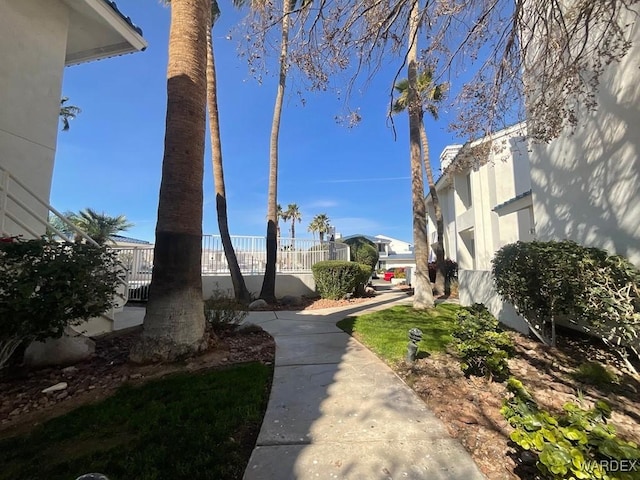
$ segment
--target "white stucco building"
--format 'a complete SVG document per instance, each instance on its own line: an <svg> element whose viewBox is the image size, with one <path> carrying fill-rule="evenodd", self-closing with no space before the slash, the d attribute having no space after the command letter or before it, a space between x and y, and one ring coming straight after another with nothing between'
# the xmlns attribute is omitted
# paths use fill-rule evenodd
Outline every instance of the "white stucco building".
<svg viewBox="0 0 640 480"><path fill-rule="evenodd" d="M569 239L586 246L595 246L625 257L640 268L640 71L637 66L640 55L640 31L636 17L631 15L629 37L632 47L620 63L612 63L601 78L598 95L598 109L594 112L582 112L575 132L566 132L548 144L537 144L526 140L526 125L520 124L464 146L456 145L445 148L441 156L443 174L437 184L445 225L444 244L446 255L459 262L460 299L462 304L484 303L503 323L525 332L527 326L511 306L502 302L495 291L490 273L492 259L496 251L506 244L517 241ZM427 196L429 241L437 239L432 201ZM483 144L493 146L483 150Z"/></svg>
<svg viewBox="0 0 640 480"><path fill-rule="evenodd" d="M2 107L0 111L0 234L36 237L44 233L47 217L58 130L64 67L118 55L144 50L146 46L141 30L119 11L115 3L109 0L0 0L0 103Z"/></svg>

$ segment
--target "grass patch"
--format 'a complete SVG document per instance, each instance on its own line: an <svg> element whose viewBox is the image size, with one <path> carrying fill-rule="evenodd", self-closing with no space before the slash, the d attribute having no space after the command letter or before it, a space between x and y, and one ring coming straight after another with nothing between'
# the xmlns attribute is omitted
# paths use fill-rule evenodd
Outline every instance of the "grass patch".
<svg viewBox="0 0 640 480"><path fill-rule="evenodd" d="M68 480L90 472L101 472L112 480L211 479L240 479L248 462L266 406L271 378L271 368L256 362L226 369L194 374L176 374L138 387L124 386L113 396L97 404L84 406L35 428L27 435L0 440L0 480L41 478Z"/></svg>
<svg viewBox="0 0 640 480"><path fill-rule="evenodd" d="M434 352L443 351L452 340L451 333L454 327L457 313L461 307L454 304L441 304L431 311L416 311L410 306L398 306L357 317L348 317L337 323L338 327L356 338L374 352L389 363L395 363L405 358L408 341L408 331L415 327L420 329L423 333L423 338L419 345L419 352Z"/></svg>

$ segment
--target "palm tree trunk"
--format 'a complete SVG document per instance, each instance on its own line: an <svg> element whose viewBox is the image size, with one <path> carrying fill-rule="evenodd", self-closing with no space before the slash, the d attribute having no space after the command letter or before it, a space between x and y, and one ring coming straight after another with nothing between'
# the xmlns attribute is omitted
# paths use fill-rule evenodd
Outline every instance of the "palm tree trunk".
<svg viewBox="0 0 640 480"><path fill-rule="evenodd" d="M207 33L207 103L208 107L214 183L216 196L216 205L217 219L223 248L230 272L235 298L241 302L249 302L251 298L240 269L235 251L232 244L228 224L226 193L224 178L217 97L217 82L212 35L212 26L211 21Z"/></svg>
<svg viewBox="0 0 640 480"><path fill-rule="evenodd" d="M265 273L259 297L270 303L275 303L275 291L277 249L276 229L277 217L277 187L278 165L278 145L280 124L287 72L288 40L289 33L290 15L292 4L291 0L283 0L283 10L281 42L279 81L274 109L270 141L270 155L267 220L266 255L266 262Z"/></svg>
<svg viewBox="0 0 640 480"><path fill-rule="evenodd" d="M422 123L421 106L417 88L417 44L419 24L419 7L418 0L414 0L412 5L409 22L409 48L407 56L408 68L408 98L411 176L413 219L414 252L416 261L416 270L413 282L414 290L413 309L422 309L433 308L434 304L433 294L428 273L428 244L426 228L426 211L424 197L424 183L421 157L420 134L420 127Z"/></svg>
<svg viewBox="0 0 640 480"><path fill-rule="evenodd" d="M442 213L430 163L429 146L424 121L420 122L420 132L422 147L422 155L430 193L433 203L435 213L437 234L437 242L433 249L436 256L436 278L434 292L437 295L443 295L445 292L445 265L443 236L444 225Z"/></svg>
<svg viewBox="0 0 640 480"><path fill-rule="evenodd" d="M158 211L152 280L141 339L130 352L131 359L140 362L173 360L204 348L206 344L201 272L202 250L203 175L204 157L206 90L206 38L208 13L211 7L210 0L173 0L171 7L171 23L169 41L166 128L164 153Z"/></svg>

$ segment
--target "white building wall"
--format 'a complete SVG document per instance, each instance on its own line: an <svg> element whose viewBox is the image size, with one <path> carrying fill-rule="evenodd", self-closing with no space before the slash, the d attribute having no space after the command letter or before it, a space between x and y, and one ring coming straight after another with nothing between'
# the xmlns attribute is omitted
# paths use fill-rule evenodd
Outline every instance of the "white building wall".
<svg viewBox="0 0 640 480"><path fill-rule="evenodd" d="M637 66L640 55L640 30L637 19L630 13L632 47L620 64L612 63L600 82L598 111L580 117L578 126L574 134L567 133L547 145L533 145L531 155L531 175L536 235L539 240L555 240L570 239L584 245L598 247L624 256L640 268L640 71Z"/></svg>
<svg viewBox="0 0 640 480"><path fill-rule="evenodd" d="M68 10L64 2L47 0L2 1L0 22L2 61L0 65L0 153L0 165L8 169L39 196L45 200L49 199L58 127L58 122L68 26ZM44 219L48 218L46 209L26 197L19 188L9 187ZM38 232L44 233L44 227L29 217L28 224ZM6 230L16 234L25 232L8 222ZM9 205L9 210L16 208Z"/></svg>

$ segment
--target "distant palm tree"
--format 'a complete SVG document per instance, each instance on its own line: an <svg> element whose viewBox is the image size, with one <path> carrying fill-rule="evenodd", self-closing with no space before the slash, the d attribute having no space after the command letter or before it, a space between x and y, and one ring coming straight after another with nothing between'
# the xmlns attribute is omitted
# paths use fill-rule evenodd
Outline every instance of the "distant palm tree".
<svg viewBox="0 0 640 480"><path fill-rule="evenodd" d="M290 221L291 223L290 229L292 242L295 238L295 225L296 221L300 223L302 219L302 215L297 204L289 204L286 211L282 214L282 218L286 221Z"/></svg>
<svg viewBox="0 0 640 480"><path fill-rule="evenodd" d="M309 225L308 230L315 236L316 231L319 235L321 244L324 240L324 235L329 231L330 227L330 220L328 216L323 213L315 216Z"/></svg>
<svg viewBox="0 0 640 480"><path fill-rule="evenodd" d="M78 214L71 214L69 218L79 229L83 231L97 243L103 245L109 241L114 241L110 238L119 232L124 231L132 227L132 223L128 222L125 216L121 215L114 217L107 215L103 212L99 213L92 209L88 208L80 211Z"/></svg>
<svg viewBox="0 0 640 480"><path fill-rule="evenodd" d="M69 121L76 118L77 115L81 113L81 109L79 107L65 104L69 99L68 97L62 97L60 103L60 110L59 115L63 125L62 131L68 131L70 127Z"/></svg>
<svg viewBox="0 0 640 480"><path fill-rule="evenodd" d="M434 208L436 220L437 240L434 246L434 252L436 256L436 272L435 294L440 295L445 293L445 282L444 223L438 195L430 163L429 146L422 115L425 110L436 120L438 119L438 111L437 104L443 100L449 87L446 83L440 84L433 84L433 71L428 68L417 75L417 93L421 102L420 117L420 139L422 150L422 157L427 178L428 185ZM394 87L399 94L392 106L392 112L397 115L408 108L409 86L408 79L402 79Z"/></svg>
<svg viewBox="0 0 640 480"><path fill-rule="evenodd" d="M280 225L279 222L281 219L284 220L284 212L282 208L281 204L277 203L277 214L276 216L277 220L276 224L277 228L277 234L278 242L279 242L281 235Z"/></svg>

